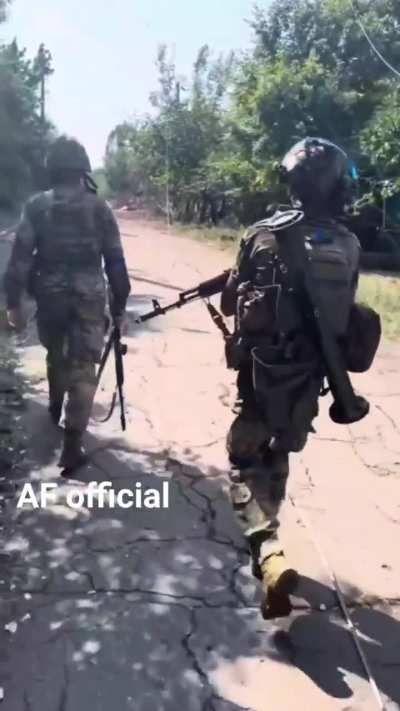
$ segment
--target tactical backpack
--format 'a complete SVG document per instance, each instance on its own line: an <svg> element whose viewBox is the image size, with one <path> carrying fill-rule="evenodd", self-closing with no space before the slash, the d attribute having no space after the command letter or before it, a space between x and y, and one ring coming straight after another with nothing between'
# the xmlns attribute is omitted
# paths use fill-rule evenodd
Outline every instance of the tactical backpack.
<svg viewBox="0 0 400 711"><path fill-rule="evenodd" d="M279 252L275 237L269 229L269 219L256 224L250 233L249 239L253 242L248 259L250 279L239 287L237 322L237 328L244 336L262 332L288 334L302 329L302 322L287 280L288 268ZM346 335L351 309L355 298L358 244L356 238L340 224L328 222L317 226L305 225L300 226L309 254L313 281L317 285L321 304L328 320L327 326L335 336L340 337Z"/></svg>
<svg viewBox="0 0 400 711"><path fill-rule="evenodd" d="M238 303L234 346L230 349L236 358L236 367L240 368L247 358L251 363L254 394L262 411L266 425L274 436L286 431L297 432L312 430L311 424L318 411L318 400L326 373L313 339L308 337L310 324L305 324L300 294L294 283L293 275L300 266L289 262L271 227L271 220L266 220L255 225L243 247L238 269L241 282L238 292ZM318 297L320 313L315 316L323 319L327 330L342 347L344 369L348 371L347 356L357 357L357 350L354 346L346 352L349 326L352 317L357 313L360 324L359 312L353 305L356 292L359 242L347 229L330 220L316 225L299 224L295 239L304 239L308 260L308 270ZM369 352L369 360L374 359L371 348ZM364 320L369 318L364 310ZM291 250L292 256L297 250Z"/></svg>

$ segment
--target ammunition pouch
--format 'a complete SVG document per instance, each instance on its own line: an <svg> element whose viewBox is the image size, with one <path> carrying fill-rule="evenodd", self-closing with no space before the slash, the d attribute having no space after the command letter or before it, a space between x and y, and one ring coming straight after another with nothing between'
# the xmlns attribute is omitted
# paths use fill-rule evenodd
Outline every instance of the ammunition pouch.
<svg viewBox="0 0 400 711"><path fill-rule="evenodd" d="M347 332L342 344L347 371L358 373L363 373L369 370L374 360L380 343L382 331L380 316L371 308L364 304L354 304L351 309Z"/></svg>
<svg viewBox="0 0 400 711"><path fill-rule="evenodd" d="M238 320L242 332L249 334L272 333L276 331L277 300L280 293L280 287L274 286L269 286L262 288L255 288L249 283L245 283L239 288L238 305Z"/></svg>
<svg viewBox="0 0 400 711"><path fill-rule="evenodd" d="M252 360L252 366L253 386L256 399L262 411L267 430L274 435L287 432L307 432L312 431L311 423L318 413L318 400L323 379L319 362L317 358L311 357L300 362L292 359L286 360L281 346L269 346L265 347L254 347L251 352Z"/></svg>
<svg viewBox="0 0 400 711"><path fill-rule="evenodd" d="M277 302L280 292L280 287L273 286L256 288L249 282L245 282L238 288L237 322L236 332L230 337L225 339L226 343L225 351L228 368L237 370L246 363L251 362L251 349L256 344L270 340L277 331L276 315L277 311Z"/></svg>
<svg viewBox="0 0 400 711"><path fill-rule="evenodd" d="M225 338L225 353L227 368L238 371L243 364L248 361L249 356L248 354L248 350L245 345L242 337L237 333Z"/></svg>

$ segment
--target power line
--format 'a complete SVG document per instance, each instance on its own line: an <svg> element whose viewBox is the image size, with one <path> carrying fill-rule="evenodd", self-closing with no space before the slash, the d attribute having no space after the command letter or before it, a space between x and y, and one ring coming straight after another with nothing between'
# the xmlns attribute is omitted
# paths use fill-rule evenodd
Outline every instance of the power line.
<svg viewBox="0 0 400 711"><path fill-rule="evenodd" d="M392 65L385 58L378 49L369 35L361 19L358 14L356 6L354 0L350 0L350 2L353 12L356 21L373 51L388 69L391 70L400 80L400 72Z"/></svg>

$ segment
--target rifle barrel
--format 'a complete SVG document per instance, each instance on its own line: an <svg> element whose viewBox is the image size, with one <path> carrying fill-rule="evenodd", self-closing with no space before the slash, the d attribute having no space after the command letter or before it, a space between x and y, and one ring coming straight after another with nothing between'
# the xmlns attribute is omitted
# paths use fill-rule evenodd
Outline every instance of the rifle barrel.
<svg viewBox="0 0 400 711"><path fill-rule="evenodd" d="M230 269L208 280L203 282L196 286L180 293L178 300L165 306L161 306L157 301L152 302L155 304L154 309L143 315L138 318L137 323L143 323L171 311L180 308L193 301L202 298L208 298L219 293L224 289L230 273Z"/></svg>
<svg viewBox="0 0 400 711"><path fill-rule="evenodd" d="M190 302L200 298L198 291L193 289L193 290L189 292L182 292L178 300L172 303L162 306L159 304L152 310L142 315L138 319L138 323L143 323L159 316L164 315L170 311L180 308Z"/></svg>

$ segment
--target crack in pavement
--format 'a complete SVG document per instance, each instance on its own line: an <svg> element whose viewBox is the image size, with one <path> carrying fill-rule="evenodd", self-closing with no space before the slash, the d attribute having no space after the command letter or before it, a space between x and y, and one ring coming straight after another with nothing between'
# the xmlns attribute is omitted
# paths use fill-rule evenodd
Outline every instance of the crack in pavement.
<svg viewBox="0 0 400 711"><path fill-rule="evenodd" d="M205 539L222 545L226 545L234 549L239 556L242 556L244 552L247 552L247 548L243 544L243 547L238 546L236 542L228 536L224 539L219 537L215 527L215 522L217 518L217 513L214 507L212 499L205 493L198 490L197 487L200 483L212 478L205 475L201 475L191 474L185 471L185 465L178 460L169 457L166 463L166 470L169 471L171 466L179 469L179 475L187 478L190 482L188 489L194 493L205 502L205 508L199 506L187 496L182 483L176 477L174 480L177 485L182 496L187 503L201 513L200 521L206 524L207 528Z"/></svg>
<svg viewBox="0 0 400 711"><path fill-rule="evenodd" d="M383 414L384 416L392 426L395 431L400 434L400 429L393 417L388 413L386 411L381 405L377 404L375 404L375 408Z"/></svg>
<svg viewBox="0 0 400 711"><path fill-rule="evenodd" d="M25 711L34 711L33 709L33 705L32 705L27 691L25 690L23 695L23 699L24 707Z"/></svg>
<svg viewBox="0 0 400 711"><path fill-rule="evenodd" d="M360 438L354 437L350 427L349 428L350 439L349 443L356 457L366 469L367 469L375 476L392 476L392 471L384 466L376 465L372 465L367 462L359 451L357 447L357 442L363 441L366 442L370 442L372 438Z"/></svg>
<svg viewBox="0 0 400 711"><path fill-rule="evenodd" d="M182 605L182 601L195 602L200 603L199 606L210 609L241 609L244 607L247 609L257 609L258 605L252 605L248 603L237 605L226 603L213 603L208 601L206 597L199 596L188 594L177 594L161 592L134 587L130 588L107 588L98 586L88 592L84 591L60 590L43 592L45 591L32 589L28 591L7 591L5 594L0 592L0 599L4 597L19 594L24 595L28 593L32 598L45 595L56 598L64 598L79 599L89 594L94 598L96 595L121 597L133 595L144 595L149 596L148 604L162 604L180 605L185 608L189 607L186 605ZM142 604L143 601L138 600L136 601L129 601L135 604ZM156 598L154 601L150 598Z"/></svg>
<svg viewBox="0 0 400 711"><path fill-rule="evenodd" d="M209 693L202 706L202 711L218 711L214 703L217 702L227 703L226 699L215 693L214 687L207 673L202 667L191 644L192 637L198 632L198 625L196 609L192 609L190 612L190 628L188 633L182 638L182 646L188 657L191 661L193 670L194 670ZM242 706L241 711L252 711L249 707L243 708ZM236 710L238 708L235 704Z"/></svg>
<svg viewBox="0 0 400 711"><path fill-rule="evenodd" d="M252 607L254 606L249 606L248 602L245 598L237 588L236 584L236 580L243 566L243 563L238 563L232 570L229 576L225 576L224 571L222 571L223 577L227 579L228 584L228 588L232 594L238 601L244 607ZM256 604L254 607L258 607Z"/></svg>
<svg viewBox="0 0 400 711"><path fill-rule="evenodd" d="M193 669L208 692L208 696L205 700L203 706L202 711L216 711L213 701L215 697L213 686L210 681L206 672L202 668L200 663L197 658L196 654L190 645L191 639L197 632L198 624L196 614L196 610L192 608L189 612L189 618L190 628L187 634L181 640L182 647L191 663Z"/></svg>
<svg viewBox="0 0 400 711"><path fill-rule="evenodd" d="M246 602L237 606L232 604L224 603L210 603L204 597L187 594L180 595L169 593L160 593L155 591L138 588L118 589L97 588L90 593L94 601L97 597L114 597L127 598L130 605L147 605L179 607L186 610L196 609L223 610L258 610L260 605ZM34 611L52 608L60 599L66 599L77 600L85 598L88 593L81 591L61 591L44 593L37 590L32 590L28 593L33 601L37 597L41 598L45 596L53 599L39 604L35 604L35 607L24 605L24 610L29 609L33 619ZM381 598L376 596L371 596L370 600L367 596L363 599L346 600L346 605L349 610L369 609L377 610L383 606L389 606L395 608L400 608L400 597ZM324 603L323 609L319 606L314 606L309 603L303 604L294 602L293 607L294 611L311 611L320 613L321 615L341 609L340 603ZM15 596L19 594L13 591L6 593L1 593L0 598L6 602L11 596L13 605L10 617L19 617L18 606L24 600L16 600ZM139 595L148 596L148 599L131 599L131 595ZM194 608L189 605L195 602L201 602L199 606Z"/></svg>
<svg viewBox="0 0 400 711"><path fill-rule="evenodd" d="M63 666L64 678L64 682L61 688L60 693L60 698L58 706L58 711L67 711L68 703L68 690L70 686L70 678L68 665L67 660L67 639L62 635L62 642L64 649L64 662Z"/></svg>
<svg viewBox="0 0 400 711"><path fill-rule="evenodd" d="M87 547L89 551L95 554L104 554L111 553L114 551L122 551L126 548L132 548L137 544L160 544L183 543L187 541L204 541L211 540L202 535L192 536L184 536L176 536L165 538L139 537L135 539L126 541L120 544L114 544L108 548L97 547L88 540L87 543ZM226 540L213 539L212 542L221 545L230 545L230 541ZM83 540L88 537L82 535Z"/></svg>
<svg viewBox="0 0 400 711"><path fill-rule="evenodd" d="M396 525L400 525L400 519L395 518L393 517L377 504L375 504L375 507L378 512L387 520Z"/></svg>

